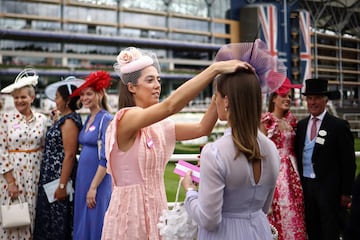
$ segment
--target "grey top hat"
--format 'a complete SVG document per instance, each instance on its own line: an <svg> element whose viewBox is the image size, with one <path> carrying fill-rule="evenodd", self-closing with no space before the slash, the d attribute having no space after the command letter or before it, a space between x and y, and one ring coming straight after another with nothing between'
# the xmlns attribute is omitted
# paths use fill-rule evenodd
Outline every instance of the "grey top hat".
<svg viewBox="0 0 360 240"><path fill-rule="evenodd" d="M340 97L340 92L336 90L334 91L328 91L328 81L324 79L318 79L312 78L314 79L309 79L305 80L305 92L301 94L305 95L303 96L314 95L321 95L328 96L328 98L332 100L339 99Z"/></svg>

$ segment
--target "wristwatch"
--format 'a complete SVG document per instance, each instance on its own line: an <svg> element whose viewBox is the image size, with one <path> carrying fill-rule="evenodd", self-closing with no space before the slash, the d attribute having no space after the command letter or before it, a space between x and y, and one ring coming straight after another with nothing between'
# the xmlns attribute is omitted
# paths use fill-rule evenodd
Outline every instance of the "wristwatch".
<svg viewBox="0 0 360 240"><path fill-rule="evenodd" d="M63 190L64 188L65 190L65 184L61 183L59 185L59 189Z"/></svg>

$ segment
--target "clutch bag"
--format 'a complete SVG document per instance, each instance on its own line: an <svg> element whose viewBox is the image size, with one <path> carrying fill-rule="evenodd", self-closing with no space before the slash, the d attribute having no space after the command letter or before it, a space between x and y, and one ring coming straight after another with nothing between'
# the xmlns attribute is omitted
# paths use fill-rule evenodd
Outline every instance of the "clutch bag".
<svg viewBox="0 0 360 240"><path fill-rule="evenodd" d="M60 178L56 179L43 185L48 201L51 203L55 202L56 200L54 196L55 192L58 187L60 183ZM72 180L69 180L66 186L66 190L70 197L70 201L72 201L72 195L74 192L74 190L72 186Z"/></svg>

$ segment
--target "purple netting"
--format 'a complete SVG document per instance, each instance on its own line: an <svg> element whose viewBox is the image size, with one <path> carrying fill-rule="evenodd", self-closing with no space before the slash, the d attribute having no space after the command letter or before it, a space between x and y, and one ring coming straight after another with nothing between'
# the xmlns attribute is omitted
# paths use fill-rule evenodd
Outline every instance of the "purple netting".
<svg viewBox="0 0 360 240"><path fill-rule="evenodd" d="M259 79L261 87L263 93L269 93L274 91L280 87L285 80L287 74L287 70L284 64L278 60L276 56L271 56L266 47L265 43L258 39L254 42L234 43L225 45L219 50L215 57L215 61L222 61L236 59L250 63L255 69Z"/></svg>

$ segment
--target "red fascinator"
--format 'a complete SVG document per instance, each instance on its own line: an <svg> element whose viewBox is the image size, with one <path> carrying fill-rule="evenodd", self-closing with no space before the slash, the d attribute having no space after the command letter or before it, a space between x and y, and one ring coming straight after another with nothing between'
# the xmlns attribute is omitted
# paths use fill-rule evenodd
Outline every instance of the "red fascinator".
<svg viewBox="0 0 360 240"><path fill-rule="evenodd" d="M292 84L290 80L287 78L286 78L283 84L275 91L278 95L282 95L287 93L291 88L302 88L302 84Z"/></svg>
<svg viewBox="0 0 360 240"><path fill-rule="evenodd" d="M91 87L97 92L99 92L104 89L110 87L111 83L111 77L109 73L105 71L97 71L90 74L90 75L85 78L85 82L81 85L72 93L71 97L79 96L81 92L82 91L87 88L90 87Z"/></svg>

